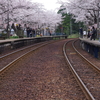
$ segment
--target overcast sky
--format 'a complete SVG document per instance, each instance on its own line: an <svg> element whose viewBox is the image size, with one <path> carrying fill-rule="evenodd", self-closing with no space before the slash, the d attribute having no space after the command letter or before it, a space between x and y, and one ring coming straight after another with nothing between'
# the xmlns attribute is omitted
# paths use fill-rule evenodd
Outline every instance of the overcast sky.
<svg viewBox="0 0 100 100"><path fill-rule="evenodd" d="M50 10L54 10L59 7L60 7L60 4L57 3L57 0L32 0L30 1L42 3L44 5L45 9Z"/></svg>

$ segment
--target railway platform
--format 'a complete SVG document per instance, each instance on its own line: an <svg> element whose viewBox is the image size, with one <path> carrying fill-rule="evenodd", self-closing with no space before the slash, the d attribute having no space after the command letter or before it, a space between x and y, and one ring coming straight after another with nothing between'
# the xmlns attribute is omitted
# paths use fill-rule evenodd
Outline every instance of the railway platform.
<svg viewBox="0 0 100 100"><path fill-rule="evenodd" d="M67 35L61 35L59 36L49 36L39 37L25 38L11 39L0 40L0 54L3 52L9 51L10 50L19 48L25 46L31 45L36 43L43 42L51 40L52 40L56 39L54 40L59 39L66 39L67 37Z"/></svg>
<svg viewBox="0 0 100 100"><path fill-rule="evenodd" d="M91 40L88 38L79 38L80 40L80 44L82 48L83 49L90 53L91 54L96 58L99 58L100 60L100 42L97 40Z"/></svg>

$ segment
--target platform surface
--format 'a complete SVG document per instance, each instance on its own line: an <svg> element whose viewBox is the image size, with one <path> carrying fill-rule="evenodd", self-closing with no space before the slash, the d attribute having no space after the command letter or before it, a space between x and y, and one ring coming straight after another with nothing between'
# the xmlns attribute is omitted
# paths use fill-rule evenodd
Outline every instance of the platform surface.
<svg viewBox="0 0 100 100"><path fill-rule="evenodd" d="M0 43L10 42L20 40L29 39L33 39L31 38L17 38L15 39L8 39L0 40Z"/></svg>
<svg viewBox="0 0 100 100"><path fill-rule="evenodd" d="M92 45L99 46L100 48L100 41L98 40L91 40L88 38L79 38L80 40L88 43Z"/></svg>

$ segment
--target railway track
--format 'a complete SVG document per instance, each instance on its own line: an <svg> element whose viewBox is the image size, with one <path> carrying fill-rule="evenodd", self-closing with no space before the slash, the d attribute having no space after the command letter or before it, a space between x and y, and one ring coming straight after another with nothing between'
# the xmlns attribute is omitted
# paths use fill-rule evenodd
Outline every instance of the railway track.
<svg viewBox="0 0 100 100"><path fill-rule="evenodd" d="M34 100L50 100L48 99L55 100L64 100L68 99L71 100L75 99L76 100L80 100L80 98L83 100L87 100L77 83L73 76L67 67L65 61L62 51L62 47L65 41L61 41L63 42L58 42L51 44L47 45L48 43L43 44L38 46L26 53L22 55L11 63L6 66L4 70L2 70L0 76L1 76L0 89L2 94L0 94L1 95L1 99L3 98L9 100L13 99L14 100L19 100L17 99L24 100L29 100L27 99ZM4 76L2 76L2 73L4 73ZM42 48L39 47L43 47L44 48ZM32 52L35 51L35 53ZM39 50L36 50L37 49ZM8 69L10 70L7 70Z"/></svg>
<svg viewBox="0 0 100 100"><path fill-rule="evenodd" d="M94 55L92 55L88 52L83 49L82 48L81 44L79 43L81 42L78 38L74 43L74 45L77 50L77 52L78 50L81 55L82 53L82 57L83 55L86 59L87 57L87 60L93 62L91 63L95 65L94 66L98 67L96 68L100 70L100 59L95 58Z"/></svg>
<svg viewBox="0 0 100 100"><path fill-rule="evenodd" d="M75 42L71 41L70 41L66 43L65 43L63 48L64 54L65 57L69 66L69 67L73 74L75 78L79 84L81 88L85 94L88 100L99 100L100 96L99 94L100 92L100 69L89 61L81 54L78 52L74 45Z"/></svg>
<svg viewBox="0 0 100 100"><path fill-rule="evenodd" d="M16 62L20 61L20 59L21 59L29 54L34 51L40 48L41 48L41 47L53 42L57 42L55 41L47 41L49 42L45 42L39 43L26 47L23 48L15 51L7 54L3 56L0 57L0 74L1 74L13 65L17 63Z"/></svg>
<svg viewBox="0 0 100 100"><path fill-rule="evenodd" d="M93 68L100 73L100 68L95 65L84 56L79 52L75 46L75 42L79 41L77 40L72 43L74 44L72 44L75 51L87 62L89 63L87 64L90 64L92 68Z"/></svg>

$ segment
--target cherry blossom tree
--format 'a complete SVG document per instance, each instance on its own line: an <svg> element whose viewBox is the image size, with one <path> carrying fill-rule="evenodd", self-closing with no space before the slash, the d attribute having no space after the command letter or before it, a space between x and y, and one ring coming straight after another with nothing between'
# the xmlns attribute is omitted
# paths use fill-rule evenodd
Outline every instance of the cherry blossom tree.
<svg viewBox="0 0 100 100"><path fill-rule="evenodd" d="M24 26L25 23L28 26L34 28L32 27L37 28L45 28L49 26L54 29L55 28L55 24L59 23L61 20L61 16L57 14L55 13L57 12L47 11L45 10L47 9L44 9L43 5L39 3L34 3L27 0L2 0L4 1L0 0L0 24L1 24L0 26L4 28L6 24L7 26L7 32L10 27L11 29L10 25L11 26L10 24L15 23L20 24Z"/></svg>
<svg viewBox="0 0 100 100"><path fill-rule="evenodd" d="M84 21L82 22L87 21L93 24L93 23L97 23L97 12L100 11L100 3L99 5L100 0L73 0L75 1L71 0L66 0L66 2L60 2L63 6L64 7L66 8L66 12L73 14L73 18L75 18L77 22L78 21Z"/></svg>
<svg viewBox="0 0 100 100"><path fill-rule="evenodd" d="M100 0L66 0L58 2L62 5L64 5L62 7L66 8L65 12L72 14L74 19L76 19L77 22L83 22L87 25L92 25L97 24L97 28L99 29L99 25L100 15Z"/></svg>

